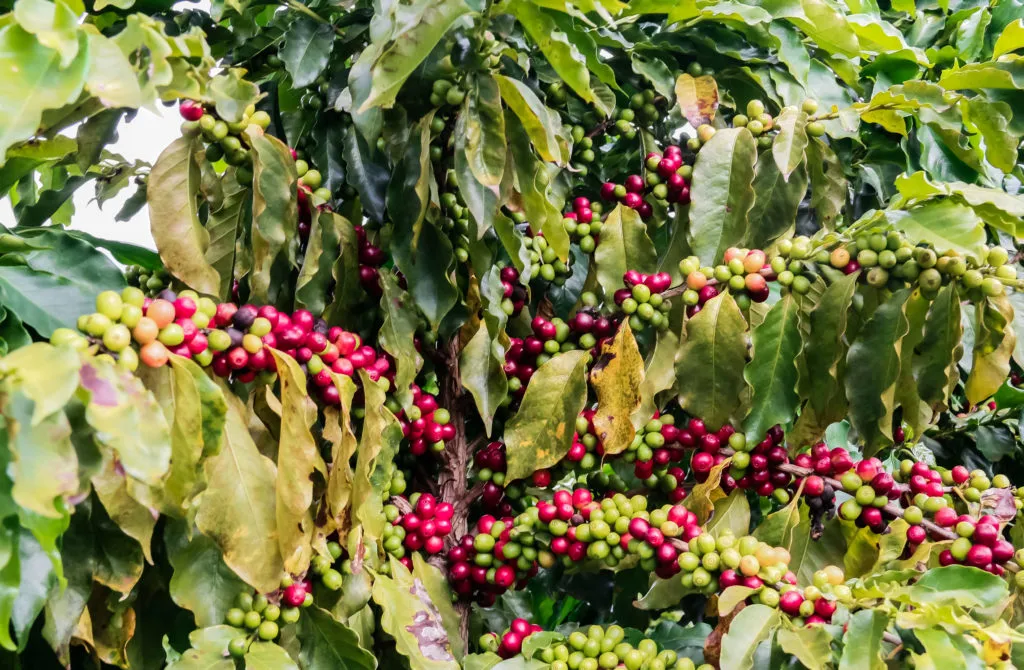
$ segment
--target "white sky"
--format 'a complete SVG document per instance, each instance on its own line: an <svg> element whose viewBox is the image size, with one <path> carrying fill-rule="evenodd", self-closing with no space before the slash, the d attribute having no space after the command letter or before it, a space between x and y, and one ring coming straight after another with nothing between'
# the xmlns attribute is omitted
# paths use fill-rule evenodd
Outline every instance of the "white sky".
<svg viewBox="0 0 1024 670"><path fill-rule="evenodd" d="M93 183L87 183L78 189L73 197L75 206L71 228L87 232L98 237L132 243L155 250L155 246L150 230L148 211L145 206L128 222L117 222L115 217L125 200L135 192L134 185L127 187L115 198L107 202L101 210L94 200L95 190ZM153 164L162 150L180 135L181 120L176 107L168 108L158 105L157 112L141 109L131 123L121 123L117 142L107 147L112 151L122 155L128 160L141 159ZM0 222L13 226L14 219L10 201L6 196L0 199ZM67 134L74 136L74 129Z"/></svg>

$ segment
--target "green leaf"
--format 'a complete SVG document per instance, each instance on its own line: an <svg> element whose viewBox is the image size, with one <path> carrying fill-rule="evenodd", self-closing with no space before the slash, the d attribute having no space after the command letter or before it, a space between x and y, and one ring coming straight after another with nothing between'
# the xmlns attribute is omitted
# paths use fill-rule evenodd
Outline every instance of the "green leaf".
<svg viewBox="0 0 1024 670"><path fill-rule="evenodd" d="M998 89L1024 89L1024 59L1018 58L1012 58L1004 60L968 64L956 69L948 69L943 72L938 82L940 86L952 90L964 89L969 90Z"/></svg>
<svg viewBox="0 0 1024 670"><path fill-rule="evenodd" d="M168 587L171 598L179 606L192 612L199 627L214 626L222 622L228 610L234 606L238 594L248 589L246 585L224 562L218 547L209 537L195 532L189 538L186 523L172 522L166 526L164 533L168 559L173 570Z"/></svg>
<svg viewBox="0 0 1024 670"><path fill-rule="evenodd" d="M807 162L811 188L811 205L823 227L830 229L836 225L841 217L847 198L848 185L841 163L832 149L819 138L815 138L807 146Z"/></svg>
<svg viewBox="0 0 1024 670"><path fill-rule="evenodd" d="M885 612L877 609L867 609L854 613L851 617L844 638L843 652L839 665L839 670L884 670L886 665L882 658L882 639L889 620Z"/></svg>
<svg viewBox="0 0 1024 670"><path fill-rule="evenodd" d="M658 94L671 101L675 91L675 82L673 70L660 58L653 51L649 53L634 51L629 55L633 72L646 79L652 86Z"/></svg>
<svg viewBox="0 0 1024 670"><path fill-rule="evenodd" d="M776 638L782 650L796 658L809 670L825 670L827 660L832 657L831 645L832 637L824 626L810 626L794 629L779 629Z"/></svg>
<svg viewBox="0 0 1024 670"><path fill-rule="evenodd" d="M962 336L961 308L955 285L951 284L941 288L934 300L926 318L923 338L914 353L913 371L921 400L929 405L935 413L944 411L948 405L948 399L959 378L958 362L963 355Z"/></svg>
<svg viewBox="0 0 1024 670"><path fill-rule="evenodd" d="M630 268L646 274L653 271L657 261L657 253L649 237L647 228L636 211L619 204L608 216L602 225L600 239L594 254L594 258L597 265L597 278L606 296L612 296L615 291L623 287L623 275Z"/></svg>
<svg viewBox="0 0 1024 670"><path fill-rule="evenodd" d="M954 646L949 634L939 628L931 628L927 629L915 629L914 633L923 646L926 652L934 662L941 659L942 667L952 670L967 670L968 666L963 653Z"/></svg>
<svg viewBox="0 0 1024 670"><path fill-rule="evenodd" d="M76 54L70 63L62 63L61 54L44 45L34 36L15 23L9 22L0 31L0 82L6 91L18 91L18 95L5 95L0 102L0 165L11 146L33 136L41 124L43 112L50 109L56 109L73 102L79 97L85 84L89 59L86 49L77 48L80 43L75 39Z"/></svg>
<svg viewBox="0 0 1024 670"><path fill-rule="evenodd" d="M146 560L152 564L151 543L158 516L156 512L133 498L129 489L129 482L124 473L119 471L113 459L107 459L102 470L91 478L93 489L109 516L125 534L139 542Z"/></svg>
<svg viewBox="0 0 1024 670"><path fill-rule="evenodd" d="M303 370L294 359L271 348L270 352L274 357L280 385L281 413L280 438L277 458L276 515L280 549L286 571L292 574L302 574L308 566L312 553L311 542L314 524L310 510L313 502L313 471L325 474L326 470L310 428L317 418L317 406L307 393L307 379Z"/></svg>
<svg viewBox="0 0 1024 670"><path fill-rule="evenodd" d="M43 0L21 0L14 4L13 19L23 28L34 35L41 44L60 53L62 69L68 67L78 53L80 46L77 31L78 18L75 11L65 2L47 2Z"/></svg>
<svg viewBox="0 0 1024 670"><path fill-rule="evenodd" d="M226 394L229 403L223 446L218 454L206 460L205 465L208 486L202 497L196 521L201 532L215 541L221 550L225 563L247 583L263 593L278 589L284 565L278 542L278 534L275 517L275 499L267 493L275 488L277 475L273 462L259 452L249 433L245 419L246 409L232 394Z"/></svg>
<svg viewBox="0 0 1024 670"><path fill-rule="evenodd" d="M307 309L316 314L324 313L330 293L329 289L333 280L333 264L342 257L341 243L343 226L351 229L351 225L342 217L336 213L325 210L319 212L314 218L298 279L295 296L297 305Z"/></svg>
<svg viewBox="0 0 1024 670"><path fill-rule="evenodd" d="M901 368L897 382L895 401L901 408L902 421L908 424L914 435L921 435L927 425L932 424L932 409L921 399L913 372L914 358L924 335L924 327L931 302L919 292L914 292L905 304L904 310L908 323L908 333L901 345L902 351L906 353L901 358Z"/></svg>
<svg viewBox="0 0 1024 670"><path fill-rule="evenodd" d="M378 666L374 656L361 647L356 633L342 622L337 620L327 611L314 605L304 611L299 623L300 629L298 635L300 642L299 660L302 668L306 670L349 670L362 669L371 670Z"/></svg>
<svg viewBox="0 0 1024 670"><path fill-rule="evenodd" d="M307 87L314 82L327 65L333 47L335 35L331 25L305 17L300 17L290 25L285 33L285 43L280 52L280 56L288 73L291 77L293 86L297 88Z"/></svg>
<svg viewBox="0 0 1024 670"><path fill-rule="evenodd" d="M715 502L713 515L706 525L706 530L717 534L727 529L741 537L747 534L750 529L750 507L744 491L740 490L734 490L726 497Z"/></svg>
<svg viewBox="0 0 1024 670"><path fill-rule="evenodd" d="M398 651L406 658L412 670L458 670L459 666L453 653L454 649L444 625L440 611L421 580L415 577L399 561L391 559L392 577L377 576L373 584L373 600L382 608L381 627L394 638Z"/></svg>
<svg viewBox="0 0 1024 670"><path fill-rule="evenodd" d="M393 462L402 438L402 431L397 419L385 405L385 388L379 383L371 381L364 370L360 370L359 376L364 396L364 405L366 409L360 439L352 493L353 516L371 538L382 538L385 522L383 514L382 494L390 484L393 468Z"/></svg>
<svg viewBox="0 0 1024 670"><path fill-rule="evenodd" d="M700 312L688 320L685 327L686 337L678 353L676 364L676 374L680 405L692 415L702 417L711 429L718 430L740 406L741 394L747 386L742 373L746 360L746 323L732 296L725 293L708 301Z"/></svg>
<svg viewBox="0 0 1024 670"><path fill-rule="evenodd" d="M847 356L847 369L856 372L845 376L846 395L850 405L850 421L865 440L865 456L873 454L882 446L892 443L892 417L894 409L895 384L899 373L903 339L908 331L908 323L903 308L910 294L909 288L895 293L878 307L868 322L862 327Z"/></svg>
<svg viewBox="0 0 1024 670"><path fill-rule="evenodd" d="M907 213L889 212L889 218L893 225L907 234L911 239L931 243L939 255L950 250L966 255L981 256L981 249L985 242L985 230L983 222L971 207L947 201L939 201L925 204L911 210Z"/></svg>
<svg viewBox="0 0 1024 670"><path fill-rule="evenodd" d="M991 13L985 8L977 8L966 17L960 21L956 28L956 46L959 51L960 59L965 62L977 60L984 45L986 31L992 18Z"/></svg>
<svg viewBox="0 0 1024 670"><path fill-rule="evenodd" d="M503 293L499 268L494 267L481 279L481 293L485 306L484 318L460 354L460 376L464 387L473 395L478 412L484 424L486 433L490 436L494 418L498 410L506 400L508 392L508 381L503 368L505 361L505 348L502 343L507 316L501 308Z"/></svg>
<svg viewBox="0 0 1024 670"><path fill-rule="evenodd" d="M248 135L253 159L253 193L251 237L252 265L250 276L250 300L275 304L286 304L292 297L284 280L295 266L299 241L297 231L297 172L289 148L277 138L249 131Z"/></svg>
<svg viewBox="0 0 1024 670"><path fill-rule="evenodd" d="M757 150L753 136L745 128L721 129L701 148L694 166L691 194L692 203L689 210L693 252L709 265L720 261L726 249L740 242L746 231L749 213L754 201L753 181Z"/></svg>
<svg viewBox="0 0 1024 670"><path fill-rule="evenodd" d="M785 181L788 181L793 171L803 163L808 141L808 137L806 133L807 114L794 107L786 107L780 112L775 125L779 129L772 144L772 154L775 162Z"/></svg>
<svg viewBox="0 0 1024 670"><path fill-rule="evenodd" d="M340 402L338 408L329 407L324 410L324 422L323 439L331 444L331 452L326 495L325 499L330 516L339 527L339 538L343 542L349 530L348 521L351 517L349 503L354 493L353 486L355 475L351 463L352 457L357 453L358 441L353 428L351 416L352 402L357 389L352 378L332 372L332 380L339 392Z"/></svg>
<svg viewBox="0 0 1024 670"><path fill-rule="evenodd" d="M559 462L567 453L573 438L575 422L586 401L587 392L586 372L588 353L577 350L558 354L538 368L529 382L519 410L506 425L504 434L507 452L507 479L511 481L527 477L537 470L548 468Z"/></svg>
<svg viewBox="0 0 1024 670"><path fill-rule="evenodd" d="M560 259L568 263L570 248L570 239L562 223L563 196L552 193L551 184L558 169L537 159L530 147L528 135L523 126L516 118L507 116L506 123L514 167L515 189L518 193L521 207L533 229L539 228Z"/></svg>
<svg viewBox="0 0 1024 670"><path fill-rule="evenodd" d="M730 623L728 632L722 638L719 667L723 670L747 670L752 667L754 656L758 645L770 636L779 624L779 610L758 604L745 607Z"/></svg>
<svg viewBox="0 0 1024 670"><path fill-rule="evenodd" d="M1010 371L1010 363L1016 343L1016 335L1012 327L1013 315L1013 308L1007 297L1003 295L995 298L988 298L983 302L976 305L978 319L975 326L975 341L973 351L973 363L964 390L969 403L977 404L995 393L1004 382Z"/></svg>
<svg viewBox="0 0 1024 670"><path fill-rule="evenodd" d="M180 658L167 666L167 670L235 670L235 660L227 654L227 648L230 641L245 634L243 630L225 625L217 625L212 627L202 628L192 631L189 635L190 648L181 654Z"/></svg>
<svg viewBox="0 0 1024 670"><path fill-rule="evenodd" d="M993 50L992 59L995 60L1004 54L1024 48L1024 17L1009 24L1005 27L995 43Z"/></svg>
<svg viewBox="0 0 1024 670"><path fill-rule="evenodd" d="M220 275L204 257L211 242L209 232L199 223L197 201L199 189L200 171L193 155L197 147L195 141L185 136L173 142L161 153L148 178L147 195L152 235L165 266L175 277L198 292L217 295L221 284Z"/></svg>
<svg viewBox="0 0 1024 670"><path fill-rule="evenodd" d="M824 0L800 0L804 15L787 19L799 28L822 49L831 54L840 54L846 56L855 56L859 54L860 46L853 30L843 14Z"/></svg>
<svg viewBox="0 0 1024 670"><path fill-rule="evenodd" d="M209 94L213 99L217 115L227 123L237 123L242 121L245 110L249 105L253 105L258 101L260 94L259 86L244 79L245 70L240 68L232 68L212 78L208 87ZM287 49L287 45L282 51L282 59Z"/></svg>
<svg viewBox="0 0 1024 670"><path fill-rule="evenodd" d="M744 422L746 437L752 443L761 441L769 428L775 425L788 423L796 412L799 402L796 390L797 378L797 362L802 346L799 325L799 305L793 294L789 293L773 305L763 322L752 331L753 353L751 361L744 369L744 378L753 390L749 412Z"/></svg>
<svg viewBox="0 0 1024 670"><path fill-rule="evenodd" d="M554 70L569 87L586 102L595 102L595 97L590 85L590 76L585 57L580 52L563 31L559 30L554 20L540 7L526 0L516 0L508 8L521 24Z"/></svg>
<svg viewBox="0 0 1024 670"><path fill-rule="evenodd" d="M324 316L330 325L349 324L358 315L354 307L363 300L365 293L359 278L358 242L354 227L349 220L338 215L334 215L331 220L339 239L339 251L334 258L331 274L334 284L332 300L325 309ZM310 255L309 246L305 255Z"/></svg>
<svg viewBox="0 0 1024 670"><path fill-rule="evenodd" d="M1016 148L1019 138L1011 132L1009 127L1013 116L1012 108L1006 103L999 101L990 101L977 97L967 101L967 116L970 123L976 127L984 139L986 159L993 165L1007 173L1013 170L1016 160Z"/></svg>
<svg viewBox="0 0 1024 670"><path fill-rule="evenodd" d="M683 73L675 80L674 91L676 99L683 117L695 128L713 122L719 103L719 93L716 80L710 75L695 77L687 73Z"/></svg>
<svg viewBox="0 0 1024 670"><path fill-rule="evenodd" d="M741 585L734 585L726 588L718 595L718 613L719 617L724 617L733 612L738 605L746 600L752 594L757 590Z"/></svg>
<svg viewBox="0 0 1024 670"><path fill-rule="evenodd" d="M401 289L395 276L389 272L381 272L380 277L383 294L381 300L381 308L384 318L380 331L379 340L381 346L395 360L396 372L391 391L397 393L404 406L411 402L411 393L410 388L423 364L423 358L417 351L415 339L416 330L419 324L419 318L410 295Z"/></svg>
<svg viewBox="0 0 1024 670"><path fill-rule="evenodd" d="M477 77L476 86L466 100L465 114L467 118L466 131L466 151L469 166L478 183L496 190L502 179L506 163L506 137L504 115L501 106L501 97L498 84L493 77ZM478 230L478 235L482 235L483 231Z"/></svg>
<svg viewBox="0 0 1024 670"><path fill-rule="evenodd" d="M246 670L299 670L299 666L293 661L286 650L276 644L269 642L256 641L251 644L244 657Z"/></svg>
<svg viewBox="0 0 1024 670"><path fill-rule="evenodd" d="M498 85L502 101L519 119L529 138L540 157L547 162L563 163L564 159L558 136L558 129L561 123L555 112L546 106L531 89L519 80L501 75L493 75Z"/></svg>
<svg viewBox="0 0 1024 670"><path fill-rule="evenodd" d="M803 352L807 373L809 403L819 414L827 411L829 398L834 397L840 382L838 368L845 351L841 340L846 331L849 312L857 285L858 273L845 275L828 286L822 295L817 306L810 313L810 334Z"/></svg>
<svg viewBox="0 0 1024 670"><path fill-rule="evenodd" d="M590 384L598 396L598 405L592 422L605 454L620 454L628 448L636 435L636 430L631 420L632 416L641 405L641 388L645 375L644 362L628 322L623 322L613 340L604 344L590 374Z"/></svg>
<svg viewBox="0 0 1024 670"><path fill-rule="evenodd" d="M371 146L354 125L346 131L344 143L344 156L346 168L346 180L359 193L360 203L369 218L379 223L384 221L386 210L386 193L390 175L375 145Z"/></svg>
<svg viewBox="0 0 1024 670"><path fill-rule="evenodd" d="M405 10L400 25L401 30L391 36L391 41L372 65L370 72L372 87L366 100L356 111L362 113L376 107L390 108L405 81L436 46L454 23L461 17L470 12L470 7L462 0L419 0Z"/></svg>

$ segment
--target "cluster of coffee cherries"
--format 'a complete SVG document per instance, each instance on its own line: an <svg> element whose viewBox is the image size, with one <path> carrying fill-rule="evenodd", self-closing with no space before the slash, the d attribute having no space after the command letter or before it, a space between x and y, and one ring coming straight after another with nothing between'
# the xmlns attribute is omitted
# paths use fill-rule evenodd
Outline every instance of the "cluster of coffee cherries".
<svg viewBox="0 0 1024 670"><path fill-rule="evenodd" d="M159 367L167 363L169 352L196 359L203 365L209 365L214 358L205 331L218 309L215 303L190 291L177 295L165 288L156 299L147 298L137 287L126 287L120 294L114 291L103 291L96 297L96 312L79 317L77 324L79 332L63 328L55 330L50 341L55 345L67 344L82 350L94 345L100 347L103 355L115 357L119 366L130 371L137 369L139 361L150 367ZM131 346L134 341L140 347L138 352Z"/></svg>
<svg viewBox="0 0 1024 670"><path fill-rule="evenodd" d="M876 533L882 532L889 523L883 510L890 500L899 499L902 490L896 487L895 479L883 469L881 462L874 457L857 462L852 468L841 471L846 461L840 452L835 458L839 466L833 465L834 473L838 475L843 491L853 497L840 504L839 515L848 521L856 521L858 525L867 527ZM916 483L911 485L911 490L922 495L927 496L937 493L933 500L942 501L942 491L941 480L935 472L937 481L922 483L918 492ZM928 466L921 462L922 468L927 472Z"/></svg>
<svg viewBox="0 0 1024 670"><path fill-rule="evenodd" d="M439 406L435 396L414 384L411 388L413 400L412 406L405 410L399 410L397 416L403 431L403 435L409 442L409 450L415 456L420 456L428 452L438 453L444 450L446 442L451 441L455 436L455 426L450 423L451 418L448 410Z"/></svg>
<svg viewBox="0 0 1024 670"><path fill-rule="evenodd" d="M723 450L726 446L733 450L729 469L721 475L721 484L726 493L736 488L753 491L763 497L773 496L781 503L789 502L788 486L792 483L792 476L780 467L789 463L789 457L784 444L784 433L780 426L775 426L768 430L764 438L758 442L746 440L745 435L727 423L716 431L711 431L701 419L693 418L688 423L686 430L680 435L680 442L685 446L695 446L699 448L691 458L691 466L698 481L705 481L711 469L723 461L725 457Z"/></svg>
<svg viewBox="0 0 1024 670"><path fill-rule="evenodd" d="M235 606L226 612L225 624L245 631L229 641L227 650L229 655L235 658L243 658L254 640L273 641L279 637L281 625L296 623L300 617L300 608L310 606L313 602L310 582L295 582L287 576L282 583L282 589L269 597L263 594L240 593L236 598Z"/></svg>
<svg viewBox="0 0 1024 670"><path fill-rule="evenodd" d="M455 510L451 503L438 501L434 496L428 493L414 493L408 500L411 510L403 515L397 505L385 505L385 516L391 525L385 529L384 547L386 551L400 560L411 569L411 559L405 551L422 551L428 555L440 554L444 549L444 538L451 533L451 520Z"/></svg>
<svg viewBox="0 0 1024 670"><path fill-rule="evenodd" d="M738 537L728 528L716 534L702 533L687 543L687 550L679 554L678 563L684 588L696 590L708 594L733 586L740 585L759 590L766 585L773 586L784 581L791 584L796 584L796 576L789 570L790 554L785 548L772 546L750 535Z"/></svg>
<svg viewBox="0 0 1024 670"><path fill-rule="evenodd" d="M578 630L536 651L532 660L540 670L591 670L623 668L630 670L696 670L692 660L669 649L659 650L657 643L652 639L644 638L633 644L626 640L625 630L617 625L602 626L592 625L584 629ZM712 665L700 665L698 670L712 670Z"/></svg>
<svg viewBox="0 0 1024 670"><path fill-rule="evenodd" d="M150 270L141 266L131 265L125 266L125 277L128 284L141 289L147 297L154 297L161 291L169 287L172 280L170 273L166 269Z"/></svg>
<svg viewBox="0 0 1024 670"><path fill-rule="evenodd" d="M966 501L976 503L981 501L983 492L992 488L1001 489L1007 489L1011 487L1011 482L1005 474L997 474L990 478L982 469L976 469L969 472L965 466L959 465L949 470L941 472L944 485L959 487ZM1024 488L1017 488L1014 493L1017 497L1024 495Z"/></svg>
<svg viewBox="0 0 1024 670"><path fill-rule="evenodd" d="M562 221L563 227L573 241L577 243L583 252L589 254L594 252L600 234L602 223L599 217L603 208L600 202L592 202L586 197L581 196L574 198L572 204L572 211L565 213Z"/></svg>
<svg viewBox="0 0 1024 670"><path fill-rule="evenodd" d="M180 114L185 120L182 125L182 132L187 136L201 136L206 143L206 159L213 163L223 160L229 165L238 166L237 177L240 183L248 183L252 181L251 158L246 143L245 129L251 124L264 130L270 125L271 119L267 112L256 110L255 105L250 105L245 109L241 120L236 123L229 123L217 117L214 111L208 109L200 102L189 100L183 100L179 107Z"/></svg>
<svg viewBox="0 0 1024 670"><path fill-rule="evenodd" d="M962 564L980 568L998 576L1005 575L1005 566L1015 555L1014 545L1003 537L999 520L991 515L984 515L978 518L967 515L958 515L950 506L936 512L935 519L936 524L952 529L958 537L954 540L949 548L940 553L939 558L940 565ZM908 541L910 538L910 529L908 529Z"/></svg>
<svg viewBox="0 0 1024 670"><path fill-rule="evenodd" d="M753 302L764 302L769 296L768 280L777 278L767 259L765 252L759 249L752 250L730 247L724 254L723 263L713 267L701 267L699 258L693 256L683 259L679 264L680 271L685 279L686 289L682 295L682 300L691 316L699 312L705 302L716 296L723 290L728 290L733 295L741 309L748 307ZM800 278L807 283L806 290L810 289L810 282L804 277Z"/></svg>
<svg viewBox="0 0 1024 670"><path fill-rule="evenodd" d="M653 417L636 431L634 438L624 455L627 460L635 457L634 466L634 474L650 491L659 491L665 494L670 502L677 503L685 499L688 491L684 487L685 472L679 464L685 460L687 453L680 447L683 431L675 425L675 417L667 413L656 413Z"/></svg>
<svg viewBox="0 0 1024 670"><path fill-rule="evenodd" d="M571 167L576 172L579 177L586 177L589 173L589 165L594 162L596 155L594 151L594 141L592 137L586 135L586 130L581 126L577 125L567 129L573 140L571 160Z"/></svg>
<svg viewBox="0 0 1024 670"><path fill-rule="evenodd" d="M648 325L659 330L665 330L669 327L668 313L671 309L671 302L661 294L671 286L671 277L669 273L661 272L648 275L634 270L629 270L624 273L625 288L617 290L614 294L614 301L628 317L631 328L636 331L642 330Z"/></svg>
<svg viewBox="0 0 1024 670"><path fill-rule="evenodd" d="M779 593L772 597L781 611L805 625L813 625L830 623L838 602L849 601L852 595L849 587L845 585L845 576L842 569L836 566L830 565L815 572L812 579L813 583L802 588L788 583L783 584Z"/></svg>
<svg viewBox="0 0 1024 670"><path fill-rule="evenodd" d="M540 625L532 624L524 618L516 618L511 621L509 628L500 635L493 633L487 633L481 636L478 643L483 650L497 653L501 658L508 659L522 652L522 645L526 638L535 633L544 630Z"/></svg>
<svg viewBox="0 0 1024 670"><path fill-rule="evenodd" d="M454 107L461 105L465 98L466 92L454 81L455 77L454 73L449 74L438 78L433 81L430 99L430 104L434 107L444 107L442 106Z"/></svg>
<svg viewBox="0 0 1024 670"><path fill-rule="evenodd" d="M354 229L357 237L359 268L359 279L361 285L368 295L377 299L383 294L379 281L379 268L388 260L383 250L369 239L366 229L360 225L355 225Z"/></svg>
<svg viewBox="0 0 1024 670"><path fill-rule="evenodd" d="M484 484L480 497L483 508L502 517L510 516L513 512L511 504L511 496L506 495L514 490L518 493L519 487L510 483L506 489L506 480L505 476L507 465L505 444L499 441L493 441L480 448L474 455L475 478ZM550 477L546 480L550 483Z"/></svg>
<svg viewBox="0 0 1024 670"><path fill-rule="evenodd" d="M556 491L552 501L538 501L534 507L536 514L529 510L516 518L517 528L521 533L534 535L548 546L552 554L566 567L573 567L587 561L613 568L630 555L639 557L641 567L666 578L678 572L679 540L684 542L702 533L695 514L681 505L665 505L648 511L648 498L641 495L627 496L620 492L596 502L588 489L578 488L571 492L563 490Z"/></svg>
<svg viewBox="0 0 1024 670"><path fill-rule="evenodd" d="M500 275L503 292L502 309L508 316L517 316L523 309L528 298L528 288L520 282L520 271L512 265L501 268Z"/></svg>
<svg viewBox="0 0 1024 670"><path fill-rule="evenodd" d="M530 263L538 268L535 276L558 285L563 285L572 272L566 262L559 258L554 248L549 245L548 241L541 232L535 232L528 228L525 239L526 245L529 251Z"/></svg>
<svg viewBox="0 0 1024 670"><path fill-rule="evenodd" d="M497 597L512 587L522 588L527 580L537 573L539 552L531 535L517 533L517 537L511 536L515 521L510 517L496 518L490 515L483 515L476 523L475 532L466 533L448 552L449 579L455 593L464 600L473 600L485 607L493 605ZM554 562L545 560L550 565Z"/></svg>
<svg viewBox="0 0 1024 670"><path fill-rule="evenodd" d="M581 311L567 322L557 317L550 320L540 316L535 317L531 322L532 335L522 338L511 338L509 348L506 352L504 370L508 378L510 399L519 399L525 393L525 389L535 371L555 354L580 348L593 349L601 339L615 335L615 326L611 320L601 317L596 318L588 312ZM571 339L575 333L577 340Z"/></svg>
<svg viewBox="0 0 1024 670"><path fill-rule="evenodd" d="M306 160L297 157L297 153L292 149L292 154L295 164L298 177L297 193L298 219L297 229L300 238L304 243L308 240L311 229L313 216L318 207L328 207L332 197L330 189L322 186L323 178L320 172L310 166Z"/></svg>
<svg viewBox="0 0 1024 670"><path fill-rule="evenodd" d="M645 164L648 169L645 177L638 174L628 175L621 185L610 181L602 184L600 191L601 198L606 201L617 202L637 211L645 221L653 214L653 206L644 198L649 195L654 200L672 203L688 204L690 199L690 190L689 179L692 175L692 166L684 163L681 147L671 145L665 148L664 155L653 152L647 154Z"/></svg>
<svg viewBox="0 0 1024 670"><path fill-rule="evenodd" d="M469 246L470 214L458 185L454 170L449 170L447 174L447 190L439 196L440 206L444 216L441 220L441 226L451 236L457 260L461 263L467 262L469 258ZM435 117L434 122L439 120Z"/></svg>

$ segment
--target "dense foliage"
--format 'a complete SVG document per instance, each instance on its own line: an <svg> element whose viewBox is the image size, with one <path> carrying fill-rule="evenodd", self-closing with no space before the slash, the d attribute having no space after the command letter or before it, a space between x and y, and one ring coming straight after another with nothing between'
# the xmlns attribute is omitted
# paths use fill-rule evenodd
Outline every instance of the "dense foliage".
<svg viewBox="0 0 1024 670"><path fill-rule="evenodd" d="M207 12L155 0L15 0L0 21L0 182L16 217L0 233L0 641L4 667L483 670L637 668L1012 668L1024 663L1021 412L1024 400L1018 237L1024 235L1024 5L1018 0L718 0L256 2L215 0ZM129 191L118 221L147 208L158 253L73 230L73 193L91 187L101 205ZM127 161L107 148L138 108L164 103L182 115L181 135L150 164Z"/></svg>

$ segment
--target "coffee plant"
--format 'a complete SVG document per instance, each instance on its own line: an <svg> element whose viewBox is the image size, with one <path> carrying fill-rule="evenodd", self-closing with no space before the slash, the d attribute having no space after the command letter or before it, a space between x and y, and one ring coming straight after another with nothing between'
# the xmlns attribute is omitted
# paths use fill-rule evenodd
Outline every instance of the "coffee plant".
<svg viewBox="0 0 1024 670"><path fill-rule="evenodd" d="M0 9L0 183L14 217L0 229L0 653L7 668L528 670L966 669L1024 667L1024 336L1024 288L1019 240L1024 237L1024 7L1019 0L578 1L472 0L213 2L201 9L157 0L13 0ZM98 205L128 195L114 219L125 225L145 207L157 251L77 231L72 195L93 187ZM149 162L129 161L110 150L121 125L156 104L181 117L180 137Z"/></svg>

